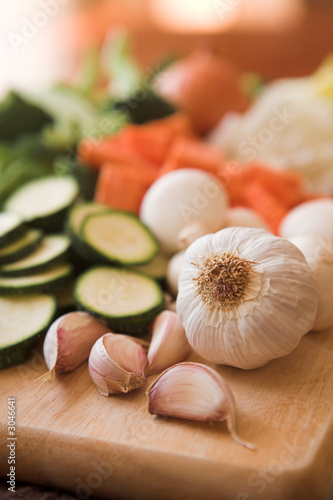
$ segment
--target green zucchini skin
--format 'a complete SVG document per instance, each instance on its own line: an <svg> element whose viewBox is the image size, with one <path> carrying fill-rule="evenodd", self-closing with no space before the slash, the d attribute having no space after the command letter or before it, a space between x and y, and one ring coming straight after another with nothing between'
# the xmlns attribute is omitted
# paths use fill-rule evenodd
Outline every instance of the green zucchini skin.
<svg viewBox="0 0 333 500"><path fill-rule="evenodd" d="M33 336L17 344L7 347L0 351L0 369L6 369L15 366L24 362L28 360L30 356L32 350L36 345L40 337L47 331L47 327L41 331L37 333Z"/></svg>
<svg viewBox="0 0 333 500"><path fill-rule="evenodd" d="M7 270L6 267L0 267L0 276L7 277L20 277L27 276L42 272L47 270L52 267L52 266L65 260L65 258L69 255L70 251L70 241L68 238L68 243L64 251L51 259L45 262L26 268Z"/></svg>
<svg viewBox="0 0 333 500"><path fill-rule="evenodd" d="M113 332L138 336L147 332L150 324L159 313L165 309L165 302L162 288L156 280L140 272L123 268L122 271L143 277L155 285L157 293L159 299L156 304L148 309L148 310L133 314L118 316L111 315L97 310L93 307L85 302L81 299L79 290L81 281L90 273L100 269L105 269L107 272L113 269L119 271L119 268L105 265L94 265L81 274L76 280L74 284L74 298L77 309L86 311L99 320L107 324Z"/></svg>
<svg viewBox="0 0 333 500"><path fill-rule="evenodd" d="M5 347L0 349L0 369L6 369L15 366L28 360L31 354L32 349L35 347L38 341L46 332L49 327L55 316L56 308L56 302L54 298L50 297L51 300L52 298L53 306L51 309L49 318L44 326L40 330L35 332L29 337L20 342Z"/></svg>
<svg viewBox="0 0 333 500"><path fill-rule="evenodd" d="M2 283L0 278L0 295L7 296L19 296L29 294L48 294L65 287L71 281L73 270L73 266L70 264L68 264L68 270L58 276L47 282L38 283L22 286L15 284L15 278L7 278L13 280L11 286Z"/></svg>
<svg viewBox="0 0 333 500"><path fill-rule="evenodd" d="M0 237L0 248L2 248L6 246L14 241L25 233L27 229L26 223L23 220L22 223L18 225L9 231L5 234L1 236Z"/></svg>
<svg viewBox="0 0 333 500"><path fill-rule="evenodd" d="M27 256L31 253L37 248L41 241L44 234L41 230L36 229L35 231L36 235L35 239L15 251L11 253L1 255L1 248L0 253L0 265L10 264ZM7 247L3 247L4 249Z"/></svg>

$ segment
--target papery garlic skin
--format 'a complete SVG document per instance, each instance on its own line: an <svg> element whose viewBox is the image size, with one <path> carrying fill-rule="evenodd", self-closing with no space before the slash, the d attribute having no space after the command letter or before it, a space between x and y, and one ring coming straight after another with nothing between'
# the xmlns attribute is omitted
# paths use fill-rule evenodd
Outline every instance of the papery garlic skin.
<svg viewBox="0 0 333 500"><path fill-rule="evenodd" d="M176 313L166 310L158 315L155 319L152 326L152 337L149 349L147 355L147 359L148 363L147 372L149 374L159 373L170 366L175 364L181 361L187 357L191 350L186 337L185 331Z"/></svg>
<svg viewBox="0 0 333 500"><path fill-rule="evenodd" d="M279 232L282 237L290 239L291 237L303 235L313 235L321 237L325 239L329 239L333 240L333 200L331 199L318 199L303 203L290 210L283 220L280 226Z"/></svg>
<svg viewBox="0 0 333 500"><path fill-rule="evenodd" d="M303 255L295 245L264 230L260 229L233 227L224 229L214 234L207 235L194 242L185 253L183 269L180 276L177 300L177 313L185 329L188 340L193 349L204 358L210 361L246 369L252 369L264 365L271 360L287 354L296 348L300 340L313 326L317 311L318 296L316 280ZM209 294L199 287L198 277L208 269L201 271L203 263L211 256L214 261L216 255L221 257L232 254L237 264L237 259L245 261L252 270L246 273L245 285L240 290L240 298L235 298L234 304L225 306L218 290L216 297L217 305L213 306L214 296L210 290L211 303L204 302ZM222 284L221 291L233 297L230 283Z"/></svg>
<svg viewBox="0 0 333 500"><path fill-rule="evenodd" d="M96 320L86 312L75 311L66 314L55 320L49 328L45 337L43 347L43 351L45 362L49 370L53 370L60 373L63 373L72 371L88 358L91 349L96 340L111 329Z"/></svg>
<svg viewBox="0 0 333 500"><path fill-rule="evenodd" d="M146 382L146 368L147 360L145 351L140 342L126 335L107 333L97 340L92 349L89 358L88 366L90 375L98 390L103 395L126 393L134 389L142 387Z"/></svg>
<svg viewBox="0 0 333 500"><path fill-rule="evenodd" d="M198 238L210 232L210 230L207 225L203 224L199 222L194 222L182 228L178 235L178 245L180 250L186 250L189 246L192 243Z"/></svg>
<svg viewBox="0 0 333 500"><path fill-rule="evenodd" d="M318 285L318 308L315 322L312 329L316 331L325 329L333 325L333 245L332 241L326 240L317 236L309 236L301 235L290 238L290 241L298 247L304 255L309 265L313 272Z"/></svg>
<svg viewBox="0 0 333 500"><path fill-rule="evenodd" d="M251 444L242 440L235 434L235 400L228 384L219 373L204 364L189 362L185 362L174 365L163 372L148 389L146 393L148 397L148 410L151 414L202 421L227 421L228 429L235 441L251 449L256 448Z"/></svg>

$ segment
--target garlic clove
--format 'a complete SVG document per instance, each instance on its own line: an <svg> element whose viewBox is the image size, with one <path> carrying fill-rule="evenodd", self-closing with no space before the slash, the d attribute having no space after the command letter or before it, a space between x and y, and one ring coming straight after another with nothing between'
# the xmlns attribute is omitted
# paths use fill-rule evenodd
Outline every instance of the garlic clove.
<svg viewBox="0 0 333 500"><path fill-rule="evenodd" d="M178 364L164 371L147 390L148 402L148 410L151 414L202 421L226 421L228 429L234 441L250 449L255 449L254 445L239 438L235 431L235 402L234 397L228 385L221 375L211 368L199 363L188 362Z"/></svg>
<svg viewBox="0 0 333 500"><path fill-rule="evenodd" d="M209 228L203 224L199 222L194 222L182 228L178 235L178 246L180 250L186 250L190 245L192 243L198 238L207 234L210 232Z"/></svg>
<svg viewBox="0 0 333 500"><path fill-rule="evenodd" d="M159 373L170 366L179 362L186 358L191 349L186 338L185 331L175 312L167 310L162 312L155 318L152 329L152 337L147 356L148 363L147 374L152 374Z"/></svg>
<svg viewBox="0 0 333 500"><path fill-rule="evenodd" d="M66 314L55 320L49 328L45 337L43 347L43 353L45 362L49 371L37 380L43 382L52 382L56 373L64 373L72 371L88 358L92 347L97 339L110 330L109 328L96 320L86 312L75 311Z"/></svg>
<svg viewBox="0 0 333 500"><path fill-rule="evenodd" d="M146 382L146 368L147 360L144 348L136 339L120 334L107 333L96 341L90 353L88 366L90 375L98 390L103 395L126 393L134 389L142 387Z"/></svg>

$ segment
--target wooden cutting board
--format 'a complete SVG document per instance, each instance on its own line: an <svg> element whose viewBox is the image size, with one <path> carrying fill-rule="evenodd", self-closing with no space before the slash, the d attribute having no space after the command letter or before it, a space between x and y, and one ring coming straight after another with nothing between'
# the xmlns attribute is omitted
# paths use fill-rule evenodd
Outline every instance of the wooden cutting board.
<svg viewBox="0 0 333 500"><path fill-rule="evenodd" d="M233 442L227 431L225 423L201 423L169 418L162 419L148 415L145 388L126 395L104 397L99 394L90 380L86 363L73 373L57 377L55 382L36 394L37 386L33 382L45 369L40 351L36 350L26 364L1 372L0 475L4 478L8 472L7 429L6 412L8 396L16 396L17 416L16 479L73 490L79 500L94 495L113 499L178 500L289 500L327 500L333 498L333 330L308 334L292 354L253 371L244 371L228 367L218 367L218 371L228 380L237 401L237 425L240 436L256 444L257 450L251 451ZM150 376L148 384L155 379Z"/></svg>

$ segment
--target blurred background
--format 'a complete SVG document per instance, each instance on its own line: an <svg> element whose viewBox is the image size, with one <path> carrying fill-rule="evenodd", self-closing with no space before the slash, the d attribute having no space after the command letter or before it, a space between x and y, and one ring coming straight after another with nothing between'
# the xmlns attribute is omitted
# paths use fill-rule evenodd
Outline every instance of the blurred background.
<svg viewBox="0 0 333 500"><path fill-rule="evenodd" d="M118 25L126 26L132 35L134 52L139 62L146 68L154 64L163 54L188 54L193 47L203 46L215 50L238 64L242 69L258 72L267 80L283 76L295 76L308 74L314 70L332 47L333 41L333 0L271 0L264 2L260 0L17 0L13 2L3 2L0 7L0 30L1 36L0 55L3 66L0 79L0 89L2 93L7 87L34 87L47 84L57 79L67 80L74 78L85 48L100 44L111 27Z"/></svg>

